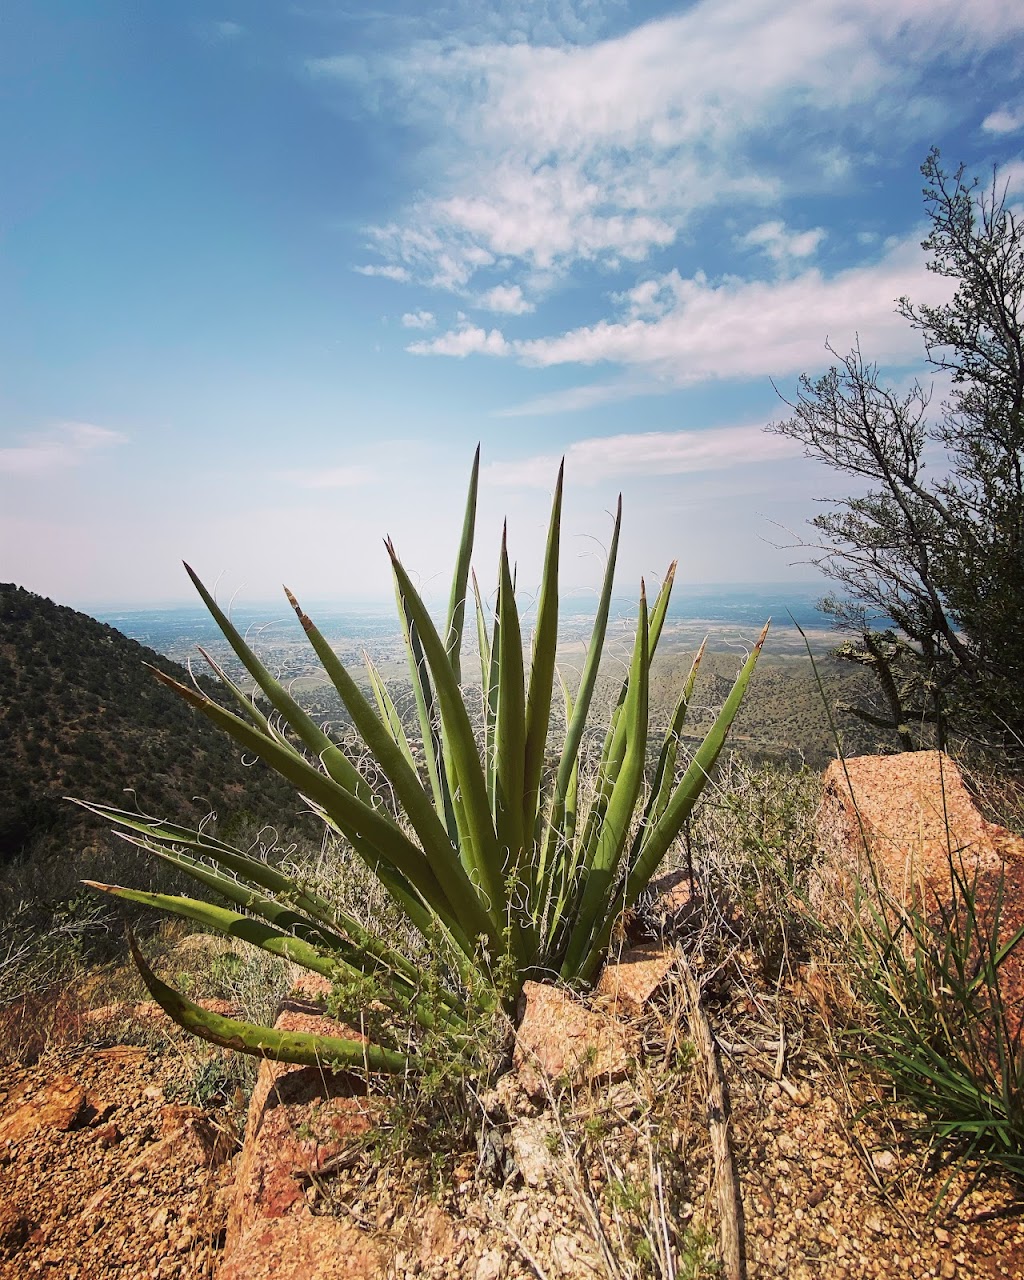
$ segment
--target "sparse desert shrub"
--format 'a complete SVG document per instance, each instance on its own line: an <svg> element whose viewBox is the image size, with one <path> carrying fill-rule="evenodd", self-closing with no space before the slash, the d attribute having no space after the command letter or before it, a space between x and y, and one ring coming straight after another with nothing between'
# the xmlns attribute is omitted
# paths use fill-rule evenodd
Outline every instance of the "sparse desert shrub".
<svg viewBox="0 0 1024 1280"><path fill-rule="evenodd" d="M1002 889L987 910L979 905L977 878L966 871L955 850L950 855L952 893L941 909L926 913L918 903L905 906L883 892L882 901L869 900L853 937L853 965L859 993L870 1018L859 1032L869 1065L884 1076L899 1098L922 1117L920 1128L928 1137L954 1149L963 1158L980 1158L1001 1166L1019 1180L1024 1179L1024 1063L1020 1011L1012 1009L1003 969L1008 955L1021 943L1024 928L1007 938L1002 927Z"/></svg>
<svg viewBox="0 0 1024 1280"><path fill-rule="evenodd" d="M751 947L758 956L770 981L806 960L818 923L810 902L810 878L817 856L816 815L821 796L821 777L815 770L768 763L752 765L734 754L719 771L693 821L689 835L692 859L705 903L718 905L727 946Z"/></svg>
<svg viewBox="0 0 1024 1280"><path fill-rule="evenodd" d="M424 939L433 963L417 964L391 933L363 921L301 877L290 876L258 851L235 848L215 836L98 805L86 806L127 830L127 839L188 873L231 904L223 908L190 898L94 884L123 900L153 906L248 942L322 975L372 1015L372 1042L284 1032L210 1014L156 977L135 945L136 962L154 998L185 1028L215 1043L269 1058L403 1072L426 1065L432 1037L470 1045L480 1018L501 1010L512 1015L525 980L547 976L582 985L592 980L605 954L615 920L642 893L695 806L739 706L766 633L751 652L713 725L684 770L677 770L678 748L695 672L687 679L648 782L648 704L650 664L665 620L674 574L672 565L649 613L643 583L631 657L592 778L581 778L581 753L607 627L621 516L616 518L594 629L578 689L564 691L565 715L551 770L546 768L554 697L562 477L556 487L535 619L530 674L524 670L522 626L505 539L500 550L497 600L491 625L473 575L482 687L463 692L461 662L479 466L477 451L445 628L440 632L391 544L387 542L415 697L416 731L404 720L378 671L366 663L373 700L367 698L315 625L289 593L300 622L363 743L356 758L333 741L260 662L192 570L188 570L202 598L266 702L249 696L210 660L235 708L231 711L158 670L156 677L288 780L381 883L393 910Z"/></svg>

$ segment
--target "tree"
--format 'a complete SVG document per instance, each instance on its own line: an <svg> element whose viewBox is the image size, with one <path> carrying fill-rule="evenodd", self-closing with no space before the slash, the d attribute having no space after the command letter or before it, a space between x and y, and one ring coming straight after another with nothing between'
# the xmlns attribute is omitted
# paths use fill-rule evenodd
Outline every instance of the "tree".
<svg viewBox="0 0 1024 1280"><path fill-rule="evenodd" d="M922 167L925 202L931 228L922 246L931 256L927 269L957 282L950 302L920 307L905 297L898 300L897 312L922 333L930 365L951 375L952 389L936 415L929 414L930 395L918 382L902 394L883 384L876 365L864 361L859 345L842 358L820 379L801 377L792 417L767 428L801 442L806 455L866 482L867 493L834 502L811 522L818 533L814 562L842 589L822 605L851 636L838 655L869 666L878 677L879 706L847 709L891 733L904 749L945 742L951 733L1024 746L1024 644L1020 618L1024 587L1024 223L1008 204L1006 187L994 172L989 188L965 179L963 166L950 176L934 148ZM929 464L934 451L943 459L935 477Z"/></svg>

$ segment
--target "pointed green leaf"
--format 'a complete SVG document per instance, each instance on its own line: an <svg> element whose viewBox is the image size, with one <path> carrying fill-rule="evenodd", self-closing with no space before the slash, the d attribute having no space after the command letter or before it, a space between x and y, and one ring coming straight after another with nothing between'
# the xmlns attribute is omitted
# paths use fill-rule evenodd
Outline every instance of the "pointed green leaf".
<svg viewBox="0 0 1024 1280"><path fill-rule="evenodd" d="M187 562L185 568L206 606L239 659L268 698L310 752L318 758L334 781L367 803L372 800L371 792L347 757L299 705L283 686L267 670L249 647Z"/></svg>
<svg viewBox="0 0 1024 1280"><path fill-rule="evenodd" d="M646 758L648 715L649 628L645 594L642 583L637 632L628 680L628 694L620 717L625 743L623 765L613 786L591 864L588 869L580 904L562 971L562 978L575 978L588 953L592 935L607 921L609 930L614 917L612 898L621 860L643 783Z"/></svg>
<svg viewBox="0 0 1024 1280"><path fill-rule="evenodd" d="M495 734L496 776L494 807L495 828L504 864L507 870L518 866L524 845L523 813L525 740L526 736L524 674L521 629L508 563L506 537L503 531L499 571L498 607L500 646Z"/></svg>
<svg viewBox="0 0 1024 1280"><path fill-rule="evenodd" d="M351 717L356 730L391 784L396 797L420 840L424 854L462 927L469 937L488 936L492 946L497 944L497 935L453 846L414 770L391 735L322 634L286 588L286 593L312 646Z"/></svg>
<svg viewBox="0 0 1024 1280"><path fill-rule="evenodd" d="M300 939L253 917L211 904L182 896L147 892L84 879L83 884L112 896L155 908L199 924L206 928L244 941L332 980L338 971L338 963L335 959Z"/></svg>
<svg viewBox="0 0 1024 1280"><path fill-rule="evenodd" d="M461 652L468 578L473 548L480 463L480 445L478 444L474 455L463 526L450 597L445 636L445 645L448 652L453 674L457 683L461 683Z"/></svg>
<svg viewBox="0 0 1024 1280"><path fill-rule="evenodd" d="M212 1013L191 1001L159 979L148 966L133 935L129 932L129 940L134 960L150 994L171 1019L190 1033L217 1045L271 1060L320 1067L363 1069L386 1074L402 1074L415 1069L418 1064L412 1057L366 1042L310 1033L278 1031Z"/></svg>
<svg viewBox="0 0 1024 1280"><path fill-rule="evenodd" d="M159 679L248 749L257 754L327 813L358 855L379 875L378 864L393 868L416 889L445 922L457 928L451 905L424 855L393 822L372 807L361 802L355 795L255 728L203 695L158 672Z"/></svg>
<svg viewBox="0 0 1024 1280"><path fill-rule="evenodd" d="M524 778L523 827L526 841L532 841L537 824L543 768L549 729L557 645L559 597L558 588L560 531L564 466L564 458L559 469L553 501L535 625L529 688L527 700Z"/></svg>
<svg viewBox="0 0 1024 1280"><path fill-rule="evenodd" d="M743 666L714 724L695 754L692 762L668 804L661 818L644 840L637 863L630 873L625 905L631 906L646 886L691 813L724 744L729 730L738 712L768 632L767 622L752 651Z"/></svg>
<svg viewBox="0 0 1024 1280"><path fill-rule="evenodd" d="M488 913L496 923L503 921L505 910L503 863L490 815L485 783L473 729L445 650L427 610L399 560L392 545L388 544L398 589L418 633L436 690L444 731L445 742L458 782L459 800L464 812L466 832L471 842L474 865L480 877L481 886L488 899Z"/></svg>

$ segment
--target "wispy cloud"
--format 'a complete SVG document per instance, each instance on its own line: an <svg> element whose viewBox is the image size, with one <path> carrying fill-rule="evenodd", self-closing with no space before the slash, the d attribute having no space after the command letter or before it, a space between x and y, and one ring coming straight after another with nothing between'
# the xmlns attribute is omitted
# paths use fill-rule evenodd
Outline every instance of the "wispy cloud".
<svg viewBox="0 0 1024 1280"><path fill-rule="evenodd" d="M982 121L982 128L986 131L998 134L1005 134L1015 132L1024 128L1024 101L1014 106L1006 105L990 114Z"/></svg>
<svg viewBox="0 0 1024 1280"><path fill-rule="evenodd" d="M195 24L194 29L199 38L207 44L216 44L234 40L244 34L244 27L237 22L230 20L204 20Z"/></svg>
<svg viewBox="0 0 1024 1280"><path fill-rule="evenodd" d="M366 484L373 476L368 467L356 465L355 466L297 469L286 472L286 478L299 487L314 490L327 490L360 487Z"/></svg>
<svg viewBox="0 0 1024 1280"><path fill-rule="evenodd" d="M515 315L526 314L535 311L535 305L524 297L522 289L519 285L496 285L480 297L478 304L481 308L494 312Z"/></svg>
<svg viewBox="0 0 1024 1280"><path fill-rule="evenodd" d="M870 358L889 364L907 363L921 357L920 337L894 312L894 300L908 294L920 302L943 302L952 290L949 281L926 271L918 233L892 245L880 262L827 275L813 268L777 281L726 279L714 284L701 273L685 279L675 270L643 282L619 298L623 317L536 339L509 340L498 330L486 331L466 322L455 330L409 348L417 354L466 356L472 354L514 357L527 366L618 364L665 382L667 388L716 379L783 376L821 366L825 335L841 348L852 344L859 333L870 336Z"/></svg>
<svg viewBox="0 0 1024 1280"><path fill-rule="evenodd" d="M0 474L22 475L43 474L82 464L91 453L127 442L128 437L117 431L87 423L67 422L59 425L50 430L22 437L27 443L0 448Z"/></svg>
<svg viewBox="0 0 1024 1280"><path fill-rule="evenodd" d="M420 310L416 312L402 314L401 321L404 328L425 330L435 327L436 319L433 313L425 310Z"/></svg>
<svg viewBox="0 0 1024 1280"><path fill-rule="evenodd" d="M570 445L565 454L566 468L576 484L594 484L619 477L694 473L734 468L739 464L761 463L798 455L801 449L787 438L766 434L762 422L690 431L629 433L581 440ZM518 461L495 462L484 467L483 478L496 485L549 489L560 459L554 454L542 454Z"/></svg>
<svg viewBox="0 0 1024 1280"><path fill-rule="evenodd" d="M411 278L410 272L404 267L396 265L383 265L370 264L366 265L357 265L353 269L356 273L370 277L379 277L388 279L398 282L408 282Z"/></svg>
<svg viewBox="0 0 1024 1280"><path fill-rule="evenodd" d="M1024 31L1024 11L1016 0L864 0L855 7L838 0L700 0L684 10L608 39L583 43L527 43L527 39L418 41L399 53L321 59L309 67L322 83L336 80L368 106L405 117L433 138L437 184L421 193L393 223L375 228L374 241L386 263L424 282L464 293L481 271L545 273L552 279L581 261L610 265L641 261L670 244L709 207L769 207L785 194L818 190L848 178L856 162L835 140L840 129L855 147L890 146L895 138L928 140L968 104L933 92L928 76L968 63ZM794 241L790 232L789 256L799 256L810 241ZM776 145L783 138L799 138L796 148Z"/></svg>
<svg viewBox="0 0 1024 1280"><path fill-rule="evenodd" d="M760 223L738 239L741 246L760 250L775 263L782 265L796 259L804 259L813 255L827 235L826 231L819 227L800 232L789 230L781 219Z"/></svg>
<svg viewBox="0 0 1024 1280"><path fill-rule="evenodd" d="M515 349L497 329L486 330L465 320L459 327L433 339L414 342L407 347L408 352L419 355L442 355L463 358L472 354L505 355Z"/></svg>
<svg viewBox="0 0 1024 1280"><path fill-rule="evenodd" d="M659 381L625 378L613 382L585 384L562 389L495 412L495 417L522 417L581 411L642 396L663 394L672 389L672 385Z"/></svg>

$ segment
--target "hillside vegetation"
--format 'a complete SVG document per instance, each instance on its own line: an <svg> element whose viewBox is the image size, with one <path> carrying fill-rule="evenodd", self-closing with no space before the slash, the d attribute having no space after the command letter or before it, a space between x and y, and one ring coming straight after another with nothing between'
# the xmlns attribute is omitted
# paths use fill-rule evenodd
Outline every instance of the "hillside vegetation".
<svg viewBox="0 0 1024 1280"><path fill-rule="evenodd" d="M10 584L0 586L0 866L30 854L35 858L71 855L99 838L96 820L63 799L70 794L191 823L211 812L236 825L247 816L292 824L302 805L293 791L263 765L244 766L238 749L156 680L146 664L186 682L189 678L183 667L87 616Z"/></svg>

